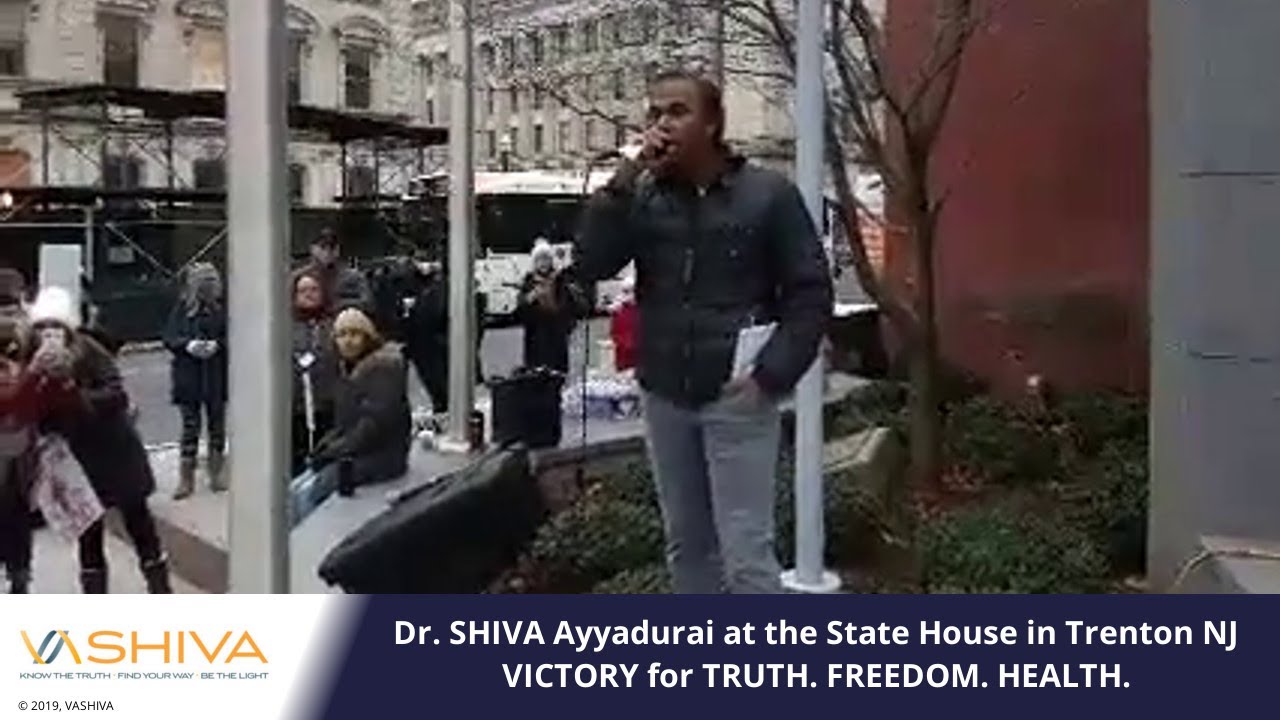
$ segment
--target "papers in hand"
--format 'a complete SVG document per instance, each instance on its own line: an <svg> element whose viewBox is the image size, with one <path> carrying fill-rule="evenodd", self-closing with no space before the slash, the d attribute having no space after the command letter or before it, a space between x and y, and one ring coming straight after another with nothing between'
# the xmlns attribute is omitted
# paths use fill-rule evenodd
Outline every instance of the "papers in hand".
<svg viewBox="0 0 1280 720"><path fill-rule="evenodd" d="M752 371L757 357L772 336L777 326L776 322L767 324L750 326L740 331L736 343L731 378L736 379L749 375Z"/></svg>

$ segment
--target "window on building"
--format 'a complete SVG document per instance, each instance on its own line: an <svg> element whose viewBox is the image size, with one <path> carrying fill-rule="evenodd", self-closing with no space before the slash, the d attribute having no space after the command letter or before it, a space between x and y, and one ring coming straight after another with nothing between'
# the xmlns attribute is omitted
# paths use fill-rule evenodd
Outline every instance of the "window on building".
<svg viewBox="0 0 1280 720"><path fill-rule="evenodd" d="M488 73L492 73L495 68L495 60L494 56L495 52L493 46L487 43L480 45L480 66L483 72Z"/></svg>
<svg viewBox="0 0 1280 720"><path fill-rule="evenodd" d="M0 0L0 76L25 76L25 62L26 10L29 3L24 0Z"/></svg>
<svg viewBox="0 0 1280 720"><path fill-rule="evenodd" d="M289 165L288 172L289 192L289 196L292 202L299 204L305 202L306 178L306 167L301 164L295 163Z"/></svg>
<svg viewBox="0 0 1280 720"><path fill-rule="evenodd" d="M614 147L622 147L626 144L628 132L625 116L616 116L613 118L614 136Z"/></svg>
<svg viewBox="0 0 1280 720"><path fill-rule="evenodd" d="M607 15L599 19L599 44L601 48L608 49L614 45L615 38L616 34L613 29L616 27L616 17Z"/></svg>
<svg viewBox="0 0 1280 720"><path fill-rule="evenodd" d="M356 164L347 166L346 175L347 186L344 194L349 197L359 198L372 197L378 194L378 185L375 168L364 164Z"/></svg>
<svg viewBox="0 0 1280 720"><path fill-rule="evenodd" d="M289 41L289 62L287 83L288 99L289 104L298 104L303 102L302 86L303 82L303 39L293 35Z"/></svg>
<svg viewBox="0 0 1280 720"><path fill-rule="evenodd" d="M511 127L508 132L508 138L510 142L510 150L512 157L520 157L520 133L518 127Z"/></svg>
<svg viewBox="0 0 1280 720"><path fill-rule="evenodd" d="M221 90L225 88L225 42L223 33L220 29L199 27L193 30L190 40L191 78L191 88L197 90Z"/></svg>
<svg viewBox="0 0 1280 720"><path fill-rule="evenodd" d="M503 39L502 44L502 67L506 72L510 72L514 68L516 61L517 47L515 38L510 36Z"/></svg>
<svg viewBox="0 0 1280 720"><path fill-rule="evenodd" d="M433 124L437 123L436 116L435 100L432 98L427 98L424 107L424 119L427 124Z"/></svg>
<svg viewBox="0 0 1280 720"><path fill-rule="evenodd" d="M557 59L564 59L570 54L570 34L568 26L564 25L558 25L552 29L554 48L554 52Z"/></svg>
<svg viewBox="0 0 1280 720"><path fill-rule="evenodd" d="M100 17L99 24L102 39L103 77L104 84L117 87L138 87L140 71L140 24L136 18L108 14Z"/></svg>
<svg viewBox="0 0 1280 720"><path fill-rule="evenodd" d="M519 113L520 101L520 96L519 87L513 86L509 90L510 94L509 102L510 112L513 114Z"/></svg>
<svg viewBox="0 0 1280 720"><path fill-rule="evenodd" d="M497 153L497 140L496 131L492 130L488 130L486 133L486 148L487 156L491 159L496 157Z"/></svg>
<svg viewBox="0 0 1280 720"><path fill-rule="evenodd" d="M132 156L112 153L105 156L101 164L102 184L105 189L119 190L124 189L135 189L142 186L142 161L138 158Z"/></svg>
<svg viewBox="0 0 1280 720"><path fill-rule="evenodd" d="M560 153L564 153L572 150L571 122L567 119L558 121L557 130L557 147Z"/></svg>
<svg viewBox="0 0 1280 720"><path fill-rule="evenodd" d="M588 151L596 149L595 126L595 120L592 118L588 118L583 121L583 126L582 136L583 134L582 148Z"/></svg>
<svg viewBox="0 0 1280 720"><path fill-rule="evenodd" d="M544 126L541 124L535 124L533 127L533 153L540 156L544 153L545 147Z"/></svg>
<svg viewBox="0 0 1280 720"><path fill-rule="evenodd" d="M491 87L486 90L486 98L485 103L486 111L486 115L491 116L495 113L495 98L496 92L494 88Z"/></svg>
<svg viewBox="0 0 1280 720"><path fill-rule="evenodd" d="M641 42L646 44L654 42L657 37L657 29L658 23L657 10L653 7L647 6L639 9L637 17L638 30Z"/></svg>
<svg viewBox="0 0 1280 720"><path fill-rule="evenodd" d="M225 167L221 158L201 158L193 161L193 185L195 189L206 189L213 190L222 189L226 186Z"/></svg>
<svg viewBox="0 0 1280 720"><path fill-rule="evenodd" d="M592 53L598 51L598 27L597 22L593 19L583 20L580 27L581 37L581 48L584 53Z"/></svg>
<svg viewBox="0 0 1280 720"><path fill-rule="evenodd" d="M612 44L616 47L623 47L627 42L626 34L627 28L627 15L624 13L619 13L611 17L610 29Z"/></svg>
<svg viewBox="0 0 1280 720"><path fill-rule="evenodd" d="M350 47L343 50L344 84L344 103L347 108L366 110L372 107L372 90L374 54L371 48Z"/></svg>
<svg viewBox="0 0 1280 720"><path fill-rule="evenodd" d="M625 71L621 68L615 68L612 74L612 82L613 98L616 100L624 100L626 96Z"/></svg>
<svg viewBox="0 0 1280 720"><path fill-rule="evenodd" d="M545 90L540 86L534 88L534 110L540 110L544 109L546 101Z"/></svg>
<svg viewBox="0 0 1280 720"><path fill-rule="evenodd" d="M528 35L528 40L533 63L540 66L545 60L545 51L543 35L540 32L534 31Z"/></svg>

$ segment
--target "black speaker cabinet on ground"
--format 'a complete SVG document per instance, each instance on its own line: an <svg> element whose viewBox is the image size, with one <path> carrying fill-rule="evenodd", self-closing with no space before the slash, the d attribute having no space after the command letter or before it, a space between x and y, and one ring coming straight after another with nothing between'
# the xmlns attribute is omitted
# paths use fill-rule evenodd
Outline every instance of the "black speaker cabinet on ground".
<svg viewBox="0 0 1280 720"><path fill-rule="evenodd" d="M518 441L531 449L559 447L562 434L561 390L564 380L563 374L543 368L522 369L507 378L497 379L490 382L493 418L493 444L500 446Z"/></svg>

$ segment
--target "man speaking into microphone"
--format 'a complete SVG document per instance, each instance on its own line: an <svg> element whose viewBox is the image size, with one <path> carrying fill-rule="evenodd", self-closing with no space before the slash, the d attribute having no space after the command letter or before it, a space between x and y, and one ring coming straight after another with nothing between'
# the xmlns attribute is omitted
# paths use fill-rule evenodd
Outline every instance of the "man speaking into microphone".
<svg viewBox="0 0 1280 720"><path fill-rule="evenodd" d="M678 71L662 74L652 83L644 142L633 160L625 157L613 178L590 199L584 215L574 271L579 281L590 283L614 276L632 260L635 264L639 322L637 375L642 389L648 448L665 525L668 561L677 593L775 593L781 591L774 541L775 474L780 436L780 403L815 359L832 309L832 288L825 253L796 186L780 174L750 164L730 151L724 140L725 115L720 88L695 74ZM761 340L752 354L748 337Z"/></svg>

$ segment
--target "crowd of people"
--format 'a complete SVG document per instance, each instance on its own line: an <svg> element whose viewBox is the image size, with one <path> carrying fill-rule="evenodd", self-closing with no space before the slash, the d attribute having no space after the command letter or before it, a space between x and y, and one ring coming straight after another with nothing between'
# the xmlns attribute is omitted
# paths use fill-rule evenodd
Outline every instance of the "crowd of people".
<svg viewBox="0 0 1280 720"><path fill-rule="evenodd" d="M674 71L654 80L644 142L586 206L574 266L556 269L550 246L539 241L520 293L517 314L524 331L524 366L569 372L569 336L590 305L584 288L635 266L634 294L616 307L610 328L619 370L634 369L641 388L649 456L665 526L668 559L677 592L779 592L773 533L774 474L780 431L780 403L817 356L832 304L831 278L817 231L796 188L784 176L748 163L724 144L724 109L718 87L695 75ZM449 314L446 270L441 265L406 259L376 283L340 262L339 238L327 231L312 244L310 261L293 274L293 475L313 470L344 495L360 484L382 482L405 473L413 429L407 394L409 365L417 369L436 411L447 409ZM68 292L44 287L28 306L20 274L0 271L0 548L12 592L26 592L31 576L32 515L29 494L41 462L39 437L62 437L104 506L119 508L151 592L170 592L166 559L146 501L156 486L114 358L95 330L81 327ZM201 437L205 436L208 484L223 491L228 387L227 319L221 277L212 265L194 264L186 270L185 286L169 320L164 342L172 356L172 394L183 424L178 501L194 494ZM84 592L106 592L107 573L100 520L78 538ZM745 368L737 360L747 329L764 330L766 339Z"/></svg>

